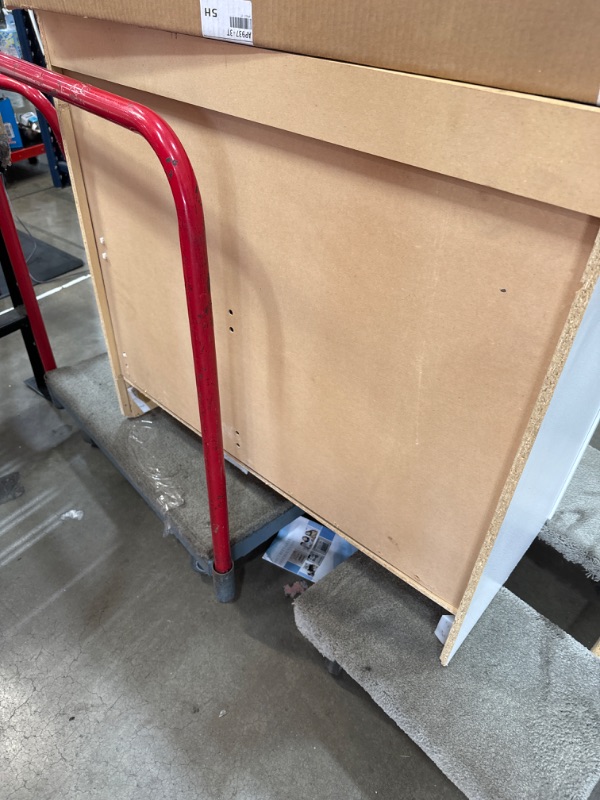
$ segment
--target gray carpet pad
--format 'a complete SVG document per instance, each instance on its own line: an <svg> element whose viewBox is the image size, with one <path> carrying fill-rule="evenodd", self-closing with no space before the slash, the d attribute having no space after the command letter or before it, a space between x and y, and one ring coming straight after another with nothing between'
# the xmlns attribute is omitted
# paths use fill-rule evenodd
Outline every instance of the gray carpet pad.
<svg viewBox="0 0 600 800"><path fill-rule="evenodd" d="M589 577L600 582L600 451L592 447L588 446L553 518L547 522L539 535L541 539L560 553L570 562L581 565Z"/></svg>
<svg viewBox="0 0 600 800"><path fill-rule="evenodd" d="M57 397L82 427L161 517L167 521L172 531L195 557L203 561L210 561L213 555L201 439L160 409L153 410L142 417L145 422L150 421L151 435L140 428L140 419L130 420L123 417L120 411L107 354L101 355L71 367L60 368L48 375L48 384L53 396ZM258 531L273 527L270 535L286 523L295 506L253 477L245 474L227 463L226 470L232 548L239 545ZM179 493L184 504L169 509L161 498L171 492ZM131 432L140 432L142 441L141 446Z"/></svg>
<svg viewBox="0 0 600 800"><path fill-rule="evenodd" d="M471 800L582 800L589 797L600 777L600 660L508 591L502 588L447 669L439 664L440 645L433 633L441 612L438 607L363 555L358 553L294 601L295 619L300 632L327 658L335 661L370 694L377 704L425 751L442 770Z"/></svg>

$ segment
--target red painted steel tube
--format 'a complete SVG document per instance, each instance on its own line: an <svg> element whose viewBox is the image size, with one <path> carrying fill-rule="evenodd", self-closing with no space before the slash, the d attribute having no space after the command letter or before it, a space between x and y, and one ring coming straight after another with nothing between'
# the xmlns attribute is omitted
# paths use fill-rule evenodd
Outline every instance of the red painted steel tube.
<svg viewBox="0 0 600 800"><path fill-rule="evenodd" d="M15 58L0 54L0 72L66 102L140 134L150 145L158 157L168 180L176 207L195 372L205 463L214 556L214 570L219 573L228 573L232 566L227 503L214 330L204 220L200 194L191 163L177 136L167 123L153 111L139 104Z"/></svg>
<svg viewBox="0 0 600 800"><path fill-rule="evenodd" d="M0 176L0 227L14 272L16 281L21 295L44 370L48 372L56 368L56 364L34 289L15 225L3 179Z"/></svg>
<svg viewBox="0 0 600 800"><path fill-rule="evenodd" d="M30 102L45 118L64 153L64 149L56 109L44 94L36 88L25 84L7 75L0 75L0 88L20 94L27 98Z"/></svg>
<svg viewBox="0 0 600 800"><path fill-rule="evenodd" d="M0 196L0 219L2 231L8 253L14 270L15 276L31 326L32 333L38 349L45 372L55 369L56 363L39 307L13 218L3 180ZM47 119L61 147L62 143L56 111L53 105L38 89L24 85L11 77L0 75L0 88L19 93L27 98Z"/></svg>

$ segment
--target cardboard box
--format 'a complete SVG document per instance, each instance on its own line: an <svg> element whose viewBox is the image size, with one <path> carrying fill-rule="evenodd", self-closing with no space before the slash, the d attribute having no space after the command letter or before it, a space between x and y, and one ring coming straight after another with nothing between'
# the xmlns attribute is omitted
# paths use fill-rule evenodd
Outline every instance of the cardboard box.
<svg viewBox="0 0 600 800"><path fill-rule="evenodd" d="M195 35L205 34L217 35L228 27L228 21L242 19L242 27L231 28L231 40L259 47L332 59L593 104L598 104L600 85L600 3L594 0L504 0L492 3L479 0L327 0L296 0L292 3L273 0L174 0L169 3L145 0L12 0L9 5L128 23L139 26ZM224 28L215 27L215 15L223 21ZM247 21L248 14L252 17L251 27Z"/></svg>

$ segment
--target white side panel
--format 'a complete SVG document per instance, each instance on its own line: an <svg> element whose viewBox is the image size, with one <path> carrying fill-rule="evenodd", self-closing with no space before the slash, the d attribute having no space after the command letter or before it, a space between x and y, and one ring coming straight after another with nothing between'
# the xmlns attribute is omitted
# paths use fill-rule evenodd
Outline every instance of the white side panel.
<svg viewBox="0 0 600 800"><path fill-rule="evenodd" d="M553 505L548 515L548 519L552 519L558 507L567 488L570 483L577 468L596 429L600 423L600 406L593 421L577 455L565 480L556 497Z"/></svg>
<svg viewBox="0 0 600 800"><path fill-rule="evenodd" d="M600 284L594 291L561 376L511 503L450 655L453 656L534 540L546 521L553 513L591 437L600 414Z"/></svg>

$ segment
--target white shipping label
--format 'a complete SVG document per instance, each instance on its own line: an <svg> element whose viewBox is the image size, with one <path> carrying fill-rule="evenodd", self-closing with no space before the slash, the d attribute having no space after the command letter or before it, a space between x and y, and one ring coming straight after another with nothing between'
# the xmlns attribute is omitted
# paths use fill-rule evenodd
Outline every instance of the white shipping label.
<svg viewBox="0 0 600 800"><path fill-rule="evenodd" d="M202 33L204 37L220 39L249 45L253 45L252 16L252 0L200 0L200 8Z"/></svg>

